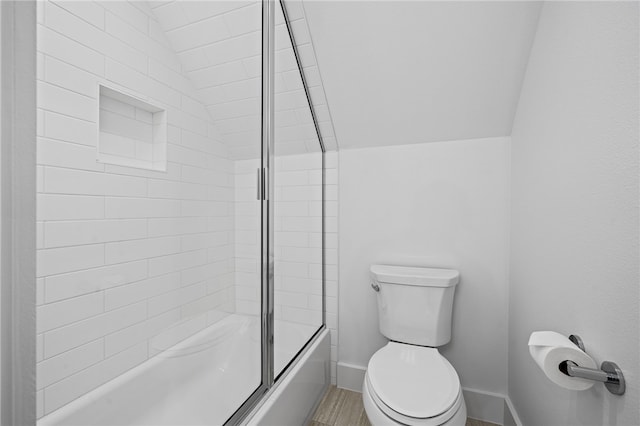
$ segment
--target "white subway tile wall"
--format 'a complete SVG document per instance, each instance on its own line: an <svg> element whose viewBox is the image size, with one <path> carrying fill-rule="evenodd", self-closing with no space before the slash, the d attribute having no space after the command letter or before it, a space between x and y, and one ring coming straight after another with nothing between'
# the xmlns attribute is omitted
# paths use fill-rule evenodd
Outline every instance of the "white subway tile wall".
<svg viewBox="0 0 640 426"><path fill-rule="evenodd" d="M39 416L45 415L150 358L159 348L149 346L149 340L174 325L169 345L199 330L235 309L234 213L233 162L207 111L183 69L147 2L98 2L38 1L38 218L37 399ZM168 111L168 171L151 171L96 162L98 84L106 82L110 87L135 95ZM132 124L149 123L150 114L132 109ZM149 126L130 127L129 134L140 128L140 140L150 141ZM103 105L105 113L124 105ZM148 158L147 152L133 151L131 155Z"/></svg>
<svg viewBox="0 0 640 426"><path fill-rule="evenodd" d="M331 378L332 384L336 384L337 372L338 319L338 265L339 261L338 242L338 181L339 167L338 154L335 150L325 154L325 269L326 295L326 325L331 335Z"/></svg>

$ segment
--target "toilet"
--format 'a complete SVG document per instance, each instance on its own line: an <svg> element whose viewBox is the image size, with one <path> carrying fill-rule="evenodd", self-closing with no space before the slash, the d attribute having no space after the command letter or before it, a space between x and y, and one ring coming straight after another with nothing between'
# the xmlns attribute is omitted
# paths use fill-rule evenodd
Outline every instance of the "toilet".
<svg viewBox="0 0 640 426"><path fill-rule="evenodd" d="M439 352L437 348L449 342L451 338L451 323L454 291L459 279L459 272L455 270L382 265L372 265L370 271L372 289L377 292L378 320L381 333L390 340L388 344L376 352L369 361L363 385L363 400L366 413L372 425L464 426L466 419L466 408L458 375L454 368Z"/></svg>

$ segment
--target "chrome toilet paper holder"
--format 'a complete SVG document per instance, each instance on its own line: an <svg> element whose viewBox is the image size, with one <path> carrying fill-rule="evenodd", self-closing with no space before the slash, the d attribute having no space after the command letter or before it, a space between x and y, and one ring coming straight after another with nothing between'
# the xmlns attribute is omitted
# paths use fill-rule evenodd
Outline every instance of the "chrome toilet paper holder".
<svg viewBox="0 0 640 426"><path fill-rule="evenodd" d="M623 395L626 389L625 380L622 371L615 362L605 361L601 364L600 370L582 367L578 366L574 361L564 361L559 364L559 370L563 373L571 377L580 378L604 383L608 391L616 395ZM577 335L570 335L568 339L586 353L585 347L581 338Z"/></svg>

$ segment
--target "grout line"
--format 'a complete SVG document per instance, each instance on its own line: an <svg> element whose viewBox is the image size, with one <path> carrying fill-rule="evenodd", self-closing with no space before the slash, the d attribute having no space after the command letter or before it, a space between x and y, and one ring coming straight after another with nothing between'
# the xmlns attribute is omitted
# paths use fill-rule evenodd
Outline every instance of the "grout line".
<svg viewBox="0 0 640 426"><path fill-rule="evenodd" d="M187 24L176 27L169 30L165 30L166 33L170 33L170 32L185 28L189 26L194 24L201 23L209 19L222 17L226 15L234 13L239 10L254 6L256 3L250 3L243 6L236 8L220 13L202 18L194 21ZM157 7L163 7L163 5ZM154 14L155 16L155 11ZM225 23L226 25L226 20Z"/></svg>

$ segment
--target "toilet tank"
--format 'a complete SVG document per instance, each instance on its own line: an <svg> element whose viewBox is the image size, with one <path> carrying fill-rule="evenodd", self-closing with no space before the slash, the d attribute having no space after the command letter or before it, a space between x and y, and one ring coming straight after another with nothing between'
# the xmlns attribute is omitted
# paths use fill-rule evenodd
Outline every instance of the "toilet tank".
<svg viewBox="0 0 640 426"><path fill-rule="evenodd" d="M449 342L451 338L451 327L453 300L456 285L459 280L459 271L446 269L381 265L372 265L370 269L371 285L377 292L378 316L380 332L390 340L417 345L435 347L443 345Z"/></svg>

